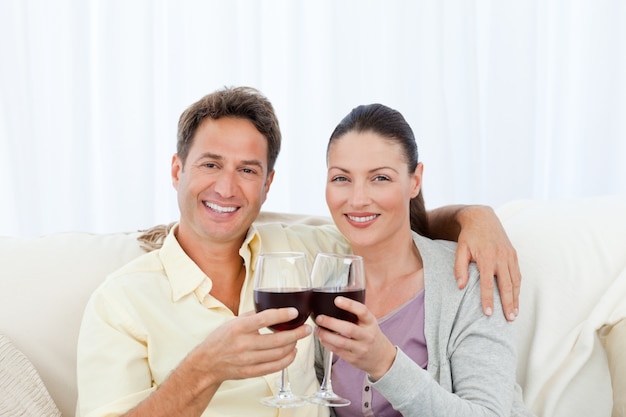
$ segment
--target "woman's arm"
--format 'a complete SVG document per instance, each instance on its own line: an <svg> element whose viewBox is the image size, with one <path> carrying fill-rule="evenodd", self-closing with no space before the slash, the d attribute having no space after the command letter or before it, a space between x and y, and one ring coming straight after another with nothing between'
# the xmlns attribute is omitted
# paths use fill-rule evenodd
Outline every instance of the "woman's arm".
<svg viewBox="0 0 626 417"><path fill-rule="evenodd" d="M459 302L445 303L446 312L443 316L431 318L438 333L428 341L429 362L428 371L424 370L400 349L393 346L377 325L376 319L366 306L353 300L341 297L335 299L336 306L358 315L358 325L325 316L318 316L316 333L322 344L333 351L345 361L367 373L373 386L405 417L417 417L423 415L469 417L495 417L508 416L514 400L515 384L515 354L513 324L506 321L501 311L495 311L491 318L482 313L479 301L480 286L477 279L473 279L463 295L455 298ZM496 306L500 309L499 298L495 298ZM425 329L428 338L429 332Z"/></svg>
<svg viewBox="0 0 626 417"><path fill-rule="evenodd" d="M458 241L454 271L459 287L464 288L468 280L468 266L471 261L476 262L481 275L481 282L480 286L483 311L486 315L491 315L493 311L493 293L494 282L492 277L496 277L505 316L509 321L515 320L519 311L519 294L521 282L521 275L516 252L509 239L499 219L491 207L476 205L450 205L428 211L429 231L430 238Z"/></svg>
<svg viewBox="0 0 626 417"><path fill-rule="evenodd" d="M509 416L514 399L515 387L515 354L513 324L507 322L498 310L490 317L483 315L477 302L480 290L478 282L473 281L472 287L468 287L458 310L452 331L442 331L438 336L438 343L429 340L429 371L424 370L399 349L389 372L372 384L390 403L406 417L424 415L470 417L481 416L486 417ZM500 308L497 298L495 307Z"/></svg>

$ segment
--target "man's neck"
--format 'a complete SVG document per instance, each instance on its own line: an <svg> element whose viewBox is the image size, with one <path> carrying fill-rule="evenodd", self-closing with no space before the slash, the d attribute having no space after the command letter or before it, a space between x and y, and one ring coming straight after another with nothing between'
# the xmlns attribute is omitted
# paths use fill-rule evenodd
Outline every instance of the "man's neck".
<svg viewBox="0 0 626 417"><path fill-rule="evenodd" d="M241 292L246 274L244 261L238 252L245 239L245 235L239 238L226 241L217 241L202 239L194 235L181 233L179 229L176 237L183 250L191 259L212 281L212 288L210 294L230 309L234 314L238 315Z"/></svg>

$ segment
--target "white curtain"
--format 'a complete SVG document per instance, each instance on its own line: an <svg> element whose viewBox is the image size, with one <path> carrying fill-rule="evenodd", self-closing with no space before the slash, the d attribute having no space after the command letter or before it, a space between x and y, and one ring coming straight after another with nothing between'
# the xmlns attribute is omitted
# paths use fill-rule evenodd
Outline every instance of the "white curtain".
<svg viewBox="0 0 626 417"><path fill-rule="evenodd" d="M99 232L134 230L178 219L178 209L168 170L175 145L177 119L184 108L205 94L225 85L250 85L261 89L275 105L285 140L265 210L327 214L324 198L326 140L337 122L358 103L382 102L401 111L414 128L425 169L424 190L428 208L455 203L500 205L519 198L561 198L626 193L626 2L619 0L405 0L213 0L0 0L0 235L34 236L52 232L77 230Z"/></svg>

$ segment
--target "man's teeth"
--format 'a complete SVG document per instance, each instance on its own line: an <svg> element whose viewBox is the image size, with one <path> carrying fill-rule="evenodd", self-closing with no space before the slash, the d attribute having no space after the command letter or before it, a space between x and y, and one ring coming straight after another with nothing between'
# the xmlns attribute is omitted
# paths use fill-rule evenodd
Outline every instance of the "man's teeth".
<svg viewBox="0 0 626 417"><path fill-rule="evenodd" d="M372 215L363 217L359 217L348 215L347 216L351 221L358 222L367 222L372 220L376 218L378 216L376 215Z"/></svg>
<svg viewBox="0 0 626 417"><path fill-rule="evenodd" d="M236 211L238 209L235 207L223 207L213 203L206 202L205 205L215 211L222 213L228 213Z"/></svg>

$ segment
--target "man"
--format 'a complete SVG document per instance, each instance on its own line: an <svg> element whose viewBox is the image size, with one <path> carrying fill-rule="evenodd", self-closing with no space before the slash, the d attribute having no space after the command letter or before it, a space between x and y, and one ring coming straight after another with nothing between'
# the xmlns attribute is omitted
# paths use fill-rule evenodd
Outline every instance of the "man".
<svg viewBox="0 0 626 417"><path fill-rule="evenodd" d="M253 313L251 276L258 252L274 250L298 250L313 256L318 251L349 251L349 246L333 226L313 228L305 226L253 225L270 188L281 141L279 125L271 103L254 88L224 88L201 99L183 112L179 121L177 152L172 159L171 175L178 197L181 218L164 240L162 247L135 260L110 276L93 294L86 308L78 344L78 377L79 397L77 412L79 416L240 416L327 415L327 408L314 406L277 410L260 405L258 399L273 394L277 372L289 365L294 393L312 393L317 387L313 363L311 328L306 324L294 330L270 333L263 329L272 324L288 321L296 314L295 309L279 309ZM491 209L448 207L431 214L432 230L442 229L443 237L458 233L459 222L472 225L464 233L474 240L469 249L461 242L458 269L462 287L472 247L491 278L500 272L492 267L498 263L517 272L516 255ZM511 287L506 292L512 312L515 306L520 273L509 275L498 279ZM494 248L504 247L513 261L493 258ZM498 236L483 245L482 237L493 232ZM485 288L493 287L493 279L488 279ZM489 231L481 231L486 222ZM478 215L478 220L464 218Z"/></svg>

